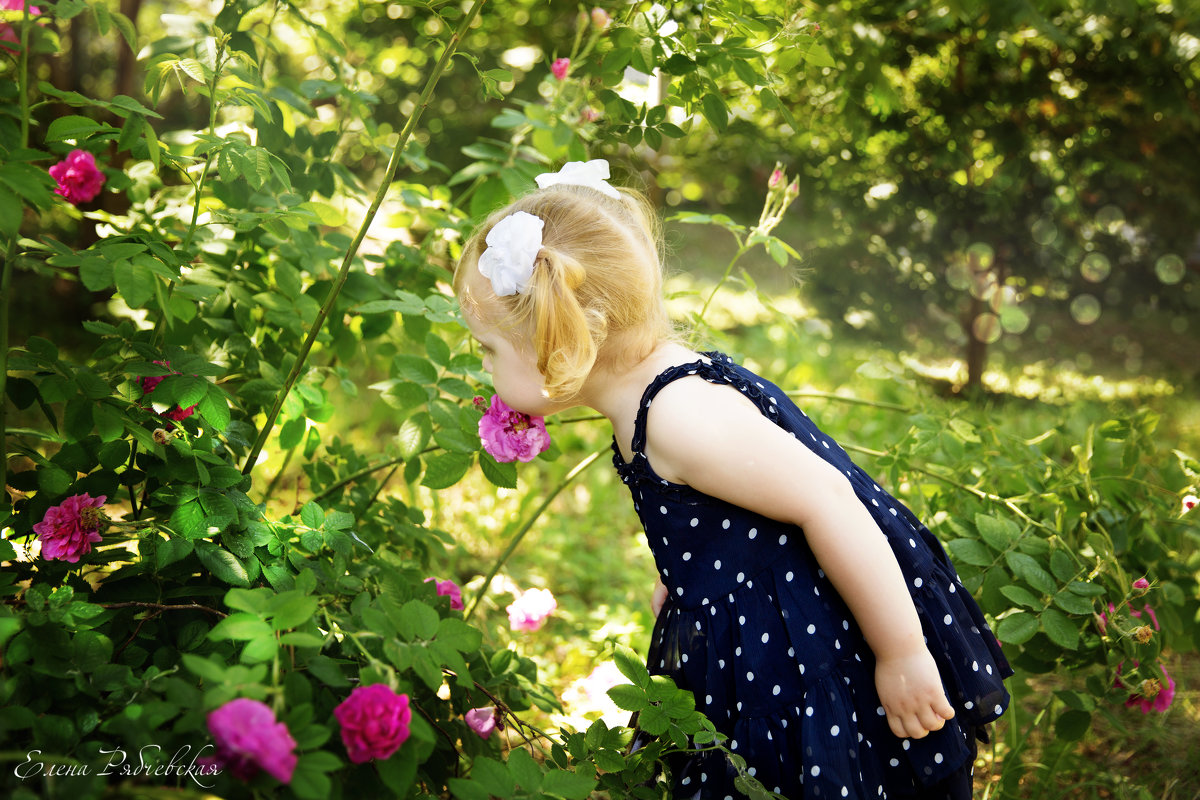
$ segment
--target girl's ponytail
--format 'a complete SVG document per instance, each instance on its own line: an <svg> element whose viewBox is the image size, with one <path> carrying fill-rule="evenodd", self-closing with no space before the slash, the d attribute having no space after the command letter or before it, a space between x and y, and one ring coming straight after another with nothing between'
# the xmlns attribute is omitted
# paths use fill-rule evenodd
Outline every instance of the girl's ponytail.
<svg viewBox="0 0 1200 800"><path fill-rule="evenodd" d="M607 334L607 322L602 312L584 308L577 293L586 278L586 270L578 260L549 247L543 247L538 256L530 289L535 326L535 340L537 344L537 368L545 379L545 392L550 399L570 398L579 391L595 363L599 349Z"/></svg>

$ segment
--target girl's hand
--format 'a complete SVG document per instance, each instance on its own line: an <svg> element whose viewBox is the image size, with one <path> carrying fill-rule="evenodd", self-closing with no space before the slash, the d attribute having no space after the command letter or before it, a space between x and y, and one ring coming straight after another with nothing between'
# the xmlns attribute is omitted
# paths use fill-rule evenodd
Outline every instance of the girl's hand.
<svg viewBox="0 0 1200 800"><path fill-rule="evenodd" d="M877 659L876 672L876 686L891 730L898 737L919 739L934 731L940 730L955 713L946 696L935 661L926 648L922 647L918 650L901 656Z"/></svg>
<svg viewBox="0 0 1200 800"><path fill-rule="evenodd" d="M659 615L664 604L668 596L668 590L662 581L660 577L657 581L652 595L651 604L652 611L655 617Z"/></svg>

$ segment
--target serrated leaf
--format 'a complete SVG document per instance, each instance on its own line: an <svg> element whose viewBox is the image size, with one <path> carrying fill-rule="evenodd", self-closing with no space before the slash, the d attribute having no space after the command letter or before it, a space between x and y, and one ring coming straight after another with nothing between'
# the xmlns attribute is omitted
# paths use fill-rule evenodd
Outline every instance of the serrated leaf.
<svg viewBox="0 0 1200 800"><path fill-rule="evenodd" d="M436 639L439 643L448 646L461 653L468 653L477 650L482 642L482 633L465 622L457 618L450 617L439 620L437 627Z"/></svg>
<svg viewBox="0 0 1200 800"><path fill-rule="evenodd" d="M1027 641L1037 633L1039 626L1038 618L1029 613L1023 612L1010 615L999 621L996 630L997 638L1005 644L1021 644Z"/></svg>
<svg viewBox="0 0 1200 800"><path fill-rule="evenodd" d="M1054 608L1048 608L1042 614L1040 619L1042 628L1050 639L1056 644L1067 649L1074 650L1078 648L1079 638L1079 629L1066 615Z"/></svg>
<svg viewBox="0 0 1200 800"><path fill-rule="evenodd" d="M514 489L517 485L517 473L516 464L512 462L499 463L489 454L481 452L479 456L479 462L482 472L489 482L498 487Z"/></svg>
<svg viewBox="0 0 1200 800"><path fill-rule="evenodd" d="M614 654L614 660L619 672L635 685L644 689L650 685L651 681L649 672L642 659L633 651L626 647L618 646Z"/></svg>
<svg viewBox="0 0 1200 800"><path fill-rule="evenodd" d="M645 690L632 684L623 684L609 688L606 693L620 709L633 712L640 712L650 707L650 703Z"/></svg>
<svg viewBox="0 0 1200 800"><path fill-rule="evenodd" d="M464 476L472 461L472 456L460 453L441 453L426 459L426 466L425 475L422 481L422 485L435 490L445 489L455 484Z"/></svg>
<svg viewBox="0 0 1200 800"><path fill-rule="evenodd" d="M551 770L545 774L541 789L541 793L564 798L568 800L585 800L596 786L597 782L594 778L578 773L556 770Z"/></svg>

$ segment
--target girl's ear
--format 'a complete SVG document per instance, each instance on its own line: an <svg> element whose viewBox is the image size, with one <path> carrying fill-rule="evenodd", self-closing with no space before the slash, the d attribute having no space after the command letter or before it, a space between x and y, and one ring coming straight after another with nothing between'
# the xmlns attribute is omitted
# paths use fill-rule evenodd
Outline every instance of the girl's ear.
<svg viewBox="0 0 1200 800"><path fill-rule="evenodd" d="M547 395L552 399L564 399L577 393L595 363L598 346L606 331L606 323L601 314L588 314L581 304L576 291L586 276L584 266L574 259L547 247L539 252L532 288L537 348L537 367L545 378Z"/></svg>

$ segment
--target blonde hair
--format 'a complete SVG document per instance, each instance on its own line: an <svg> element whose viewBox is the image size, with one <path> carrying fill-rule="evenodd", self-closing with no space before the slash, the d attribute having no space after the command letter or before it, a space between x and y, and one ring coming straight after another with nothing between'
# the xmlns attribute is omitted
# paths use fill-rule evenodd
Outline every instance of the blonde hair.
<svg viewBox="0 0 1200 800"><path fill-rule="evenodd" d="M515 343L532 332L538 368L545 380L545 394L552 400L566 400L575 396L596 364L620 361L635 363L648 355L660 341L671 337L671 325L664 305L657 215L641 194L623 189L615 200L588 186L557 185L533 192L492 214L468 239L454 275L454 290L465 310L500 328ZM543 219L542 245L526 292L498 298L486 280L467 281L486 245L485 237L499 221L520 210ZM605 348L605 342L619 342L620 352L614 347ZM473 287L486 287L482 296Z"/></svg>

